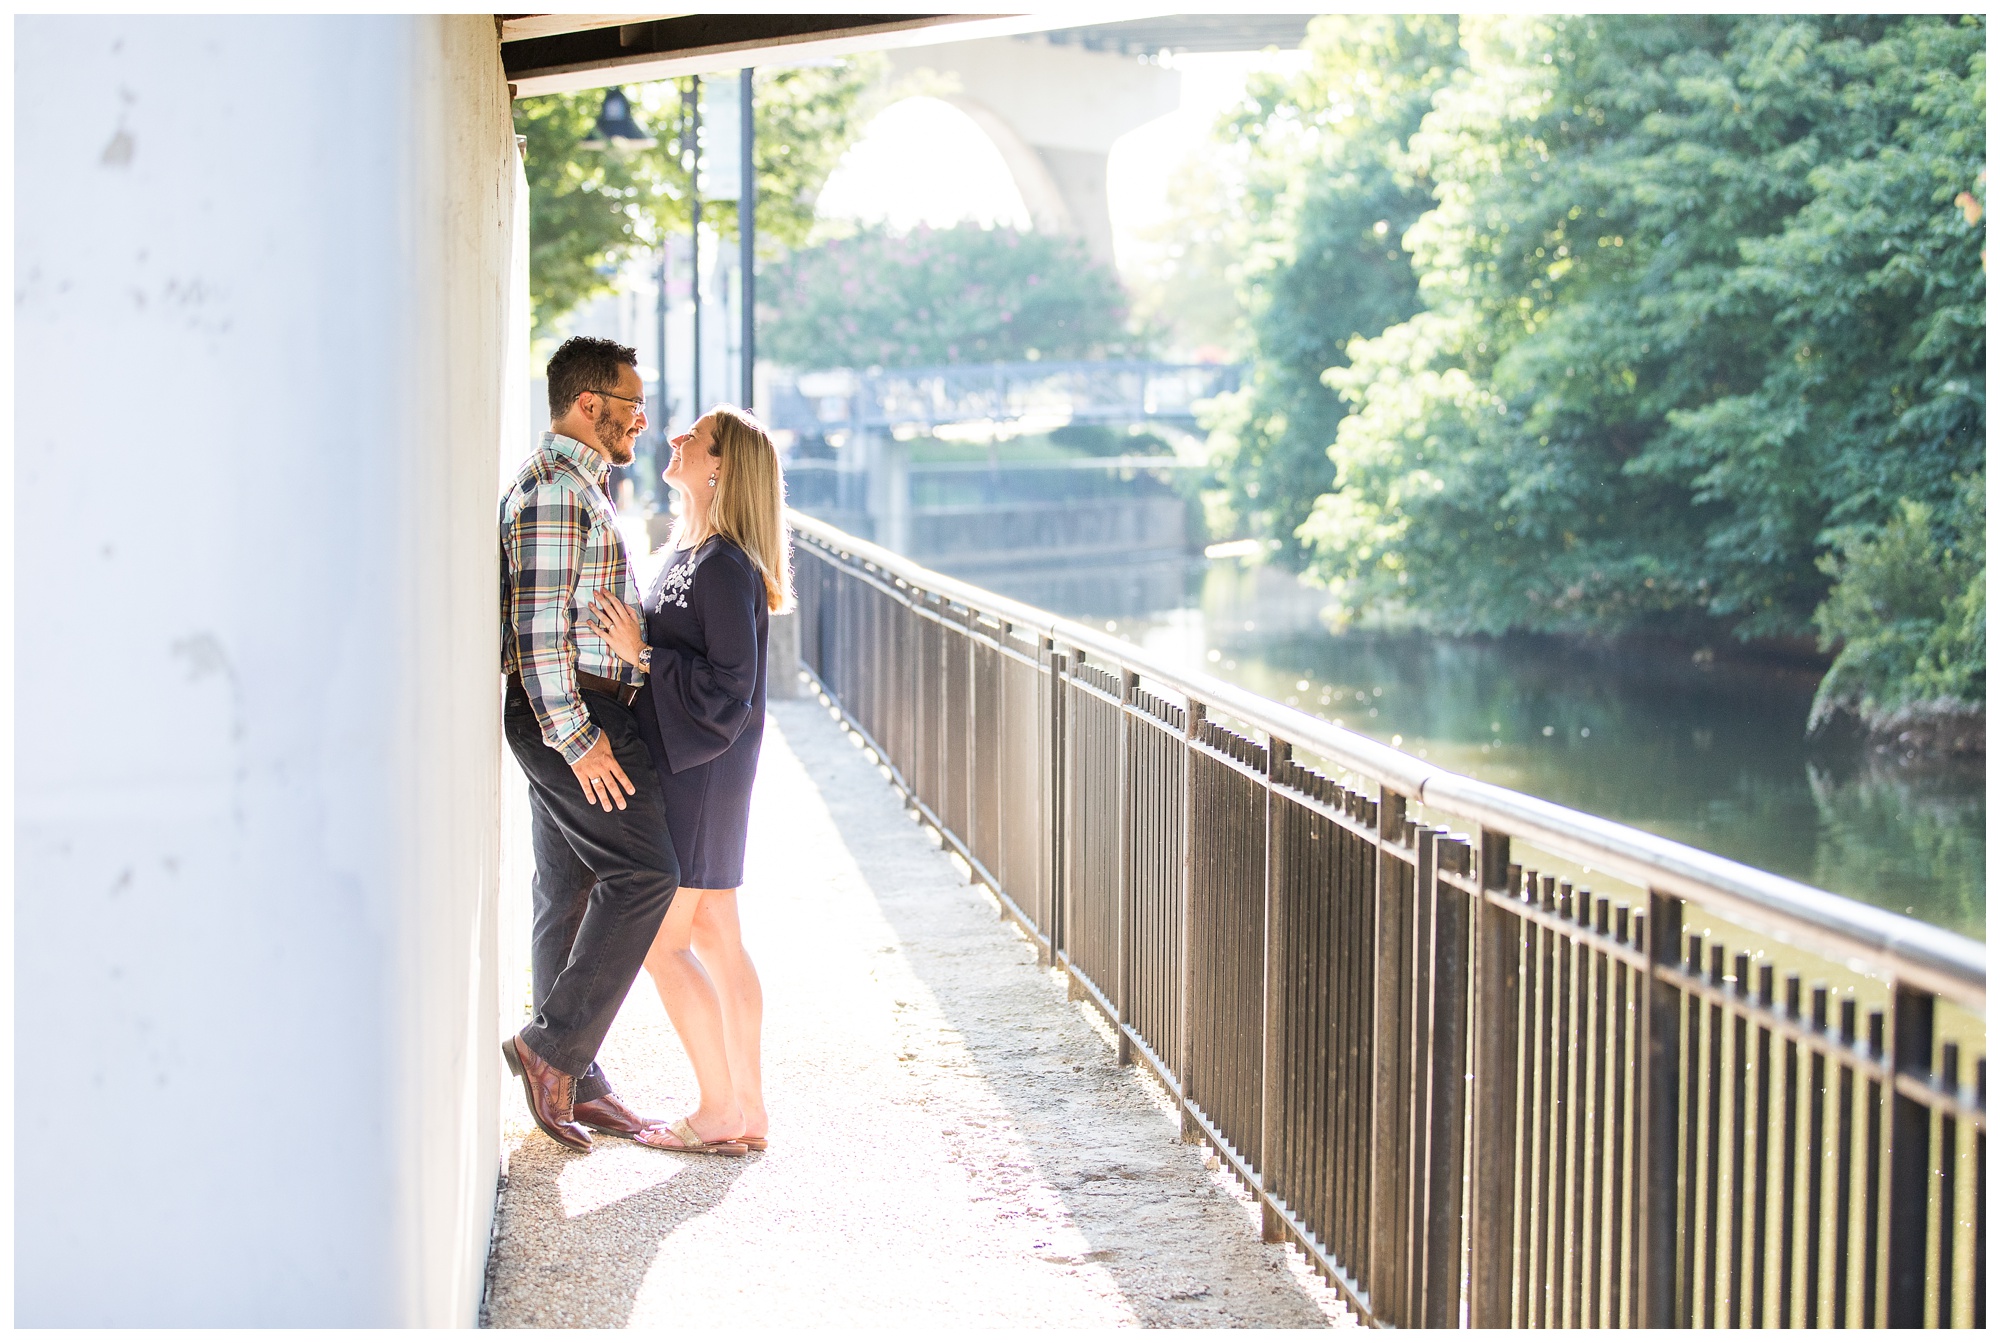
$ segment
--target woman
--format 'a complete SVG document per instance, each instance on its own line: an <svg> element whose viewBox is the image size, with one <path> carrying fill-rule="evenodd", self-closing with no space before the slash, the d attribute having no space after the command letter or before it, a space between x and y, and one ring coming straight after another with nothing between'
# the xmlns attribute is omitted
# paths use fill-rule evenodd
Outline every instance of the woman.
<svg viewBox="0 0 2000 1343"><path fill-rule="evenodd" d="M651 1129L639 1140L659 1148L732 1155L765 1150L768 1120L760 1083L761 985L742 944L737 909L752 789L764 725L768 616L791 601L790 541L783 517L783 482L774 444L748 412L720 405L677 439L664 477L683 505L671 552L645 599L642 615L607 594L594 607L593 627L620 657L648 670L648 686L635 703L639 724L657 766L682 883L645 961L692 1065L701 1091L698 1109L670 1127Z"/></svg>

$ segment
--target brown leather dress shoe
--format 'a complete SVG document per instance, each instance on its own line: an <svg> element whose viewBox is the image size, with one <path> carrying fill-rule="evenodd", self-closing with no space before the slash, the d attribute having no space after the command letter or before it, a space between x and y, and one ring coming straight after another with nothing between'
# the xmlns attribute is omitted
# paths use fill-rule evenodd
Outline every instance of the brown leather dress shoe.
<svg viewBox="0 0 2000 1343"><path fill-rule="evenodd" d="M589 1134L575 1122L573 1101L575 1078L558 1070L539 1056L517 1036L501 1043L510 1071L523 1080L530 1112L539 1128L562 1145L581 1151L589 1151L592 1145Z"/></svg>
<svg viewBox="0 0 2000 1343"><path fill-rule="evenodd" d="M612 1136L631 1139L651 1129L665 1128L667 1121L644 1118L627 1107L613 1092L599 1098L574 1104L573 1113L575 1122L588 1128Z"/></svg>

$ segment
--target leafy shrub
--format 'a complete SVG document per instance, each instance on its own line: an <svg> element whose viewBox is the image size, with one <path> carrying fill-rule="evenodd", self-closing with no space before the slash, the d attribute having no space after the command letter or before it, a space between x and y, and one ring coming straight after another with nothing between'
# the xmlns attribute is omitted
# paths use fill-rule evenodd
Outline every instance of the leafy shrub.
<svg viewBox="0 0 2000 1343"><path fill-rule="evenodd" d="M1879 728L1900 710L1921 704L1933 713L1983 708L1985 687L1984 474L1969 479L1948 511L1905 498L1884 527L1847 534L1835 552L1822 558L1819 567L1836 581L1815 615L1823 646L1842 645L1816 696L1812 719L1818 725L1839 709L1853 710L1870 728Z"/></svg>
<svg viewBox="0 0 2000 1343"><path fill-rule="evenodd" d="M1172 447L1157 435L1143 430L1129 430L1110 425L1088 424L1071 424L1052 429L1048 434L1049 441L1057 446L1093 456L1150 455L1170 455Z"/></svg>

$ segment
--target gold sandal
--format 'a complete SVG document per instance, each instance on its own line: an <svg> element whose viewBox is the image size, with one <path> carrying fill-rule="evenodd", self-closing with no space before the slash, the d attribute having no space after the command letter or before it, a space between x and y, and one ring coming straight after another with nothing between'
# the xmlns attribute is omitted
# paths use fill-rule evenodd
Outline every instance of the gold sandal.
<svg viewBox="0 0 2000 1343"><path fill-rule="evenodd" d="M662 1151L741 1157L750 1150L744 1142L733 1140L707 1141L700 1138L684 1117L667 1125L654 1126L632 1136L632 1141ZM661 1142L656 1139L669 1133L678 1141L674 1143Z"/></svg>

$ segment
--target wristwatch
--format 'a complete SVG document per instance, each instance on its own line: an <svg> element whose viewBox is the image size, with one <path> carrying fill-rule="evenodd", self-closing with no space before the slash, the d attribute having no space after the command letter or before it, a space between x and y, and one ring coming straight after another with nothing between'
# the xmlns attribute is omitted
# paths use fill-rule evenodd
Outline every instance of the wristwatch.
<svg viewBox="0 0 2000 1343"><path fill-rule="evenodd" d="M641 670L649 673L653 651L651 646L647 645L640 650L637 665Z"/></svg>

